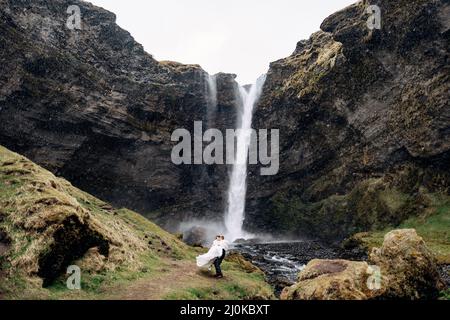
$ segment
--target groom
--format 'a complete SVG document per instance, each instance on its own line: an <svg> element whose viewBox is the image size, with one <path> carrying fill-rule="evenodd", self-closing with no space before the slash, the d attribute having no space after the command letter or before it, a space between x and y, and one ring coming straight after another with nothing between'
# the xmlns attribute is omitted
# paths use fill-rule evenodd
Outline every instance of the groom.
<svg viewBox="0 0 450 320"><path fill-rule="evenodd" d="M219 243L218 243L222 248L222 255L214 260L214 265L216 272L215 278L223 278L223 276L221 268L221 264L226 254L226 250L228 250L228 243L225 239L223 235L220 235L219 238Z"/></svg>

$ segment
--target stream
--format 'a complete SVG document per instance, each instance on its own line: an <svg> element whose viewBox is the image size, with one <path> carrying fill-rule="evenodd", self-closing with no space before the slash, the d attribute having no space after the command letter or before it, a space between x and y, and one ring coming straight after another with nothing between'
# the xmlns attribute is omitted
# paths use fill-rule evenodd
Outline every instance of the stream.
<svg viewBox="0 0 450 320"><path fill-rule="evenodd" d="M366 254L360 250L345 250L338 247L329 246L313 240L301 240L303 241L246 243L236 244L234 248L255 265L259 267L266 275L267 281L274 286L275 292L278 297L284 287L292 285L296 280L298 274L308 262L314 259L336 259L367 260Z"/></svg>

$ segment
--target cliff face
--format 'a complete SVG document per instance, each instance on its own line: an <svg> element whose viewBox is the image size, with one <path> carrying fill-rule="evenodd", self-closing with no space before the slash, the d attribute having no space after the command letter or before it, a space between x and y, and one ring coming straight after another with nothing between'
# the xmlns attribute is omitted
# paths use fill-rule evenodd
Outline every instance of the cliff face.
<svg viewBox="0 0 450 320"><path fill-rule="evenodd" d="M114 14L82 1L57 0L53 1L0 0L0 62L2 69L0 76L0 144L25 155L58 175L63 176L79 187L118 206L124 206L145 213L157 211L157 216L163 220L195 215L206 216L216 213L217 203L222 203L227 180L226 167L176 166L171 163L171 133L178 128L186 128L192 132L194 121L207 121L208 103L207 73L198 66L156 61L129 34L116 25ZM234 75L221 74L217 77L219 93L218 105L213 114L219 128L232 127L235 120ZM69 5L78 5L81 9L82 30L69 30L66 26Z"/></svg>
<svg viewBox="0 0 450 320"><path fill-rule="evenodd" d="M368 1L357 3L329 17L309 40L299 42L292 56L271 64L261 100L254 117L254 128L280 128L280 172L274 176L260 176L258 167L250 167L249 175L246 228L251 230L319 236L328 239L337 239L355 232L397 223L412 215L428 211L434 193L449 193L450 169L449 47L450 7L445 1L379 1L369 3L381 7L381 30L371 30L366 26ZM126 32L116 25L114 14L82 1L0 0L0 144L20 153L85 190L118 206L128 207L155 219L163 225L175 228L175 223L189 218L211 218L221 220L228 180L227 166L175 166L170 159L172 145L170 137L174 129L185 128L192 132L194 121L202 120L206 126L222 129L235 127L236 105L234 74L217 74L217 106L213 106L208 95L207 73L198 66L156 61ZM82 30L70 30L66 27L67 9L71 4L81 7Z"/></svg>
<svg viewBox="0 0 450 320"><path fill-rule="evenodd" d="M449 171L450 166L449 49L450 6L444 1L370 1L381 8L381 30L369 30L366 23L369 16L366 12L368 1L360 2L332 15L324 21L319 32L313 34L309 40L299 42L295 51L290 57L272 63L259 106L255 114L255 128L280 128L280 173L271 177L259 177L257 168L251 168L247 206L247 229L320 236L327 239L341 238L353 232L400 222L410 215L426 212L430 202L430 194L437 192L448 194L450 183Z"/></svg>

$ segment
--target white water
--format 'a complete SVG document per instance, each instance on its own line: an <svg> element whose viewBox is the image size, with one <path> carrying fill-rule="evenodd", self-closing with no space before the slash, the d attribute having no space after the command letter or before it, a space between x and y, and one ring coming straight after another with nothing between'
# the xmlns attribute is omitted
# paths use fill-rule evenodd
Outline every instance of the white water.
<svg viewBox="0 0 450 320"><path fill-rule="evenodd" d="M210 75L208 74L206 78L207 88L207 99L208 97L207 106L207 113L208 129L212 123L217 107L218 103L217 96L217 77L214 75Z"/></svg>
<svg viewBox="0 0 450 320"><path fill-rule="evenodd" d="M248 92L244 87L239 87L239 96L241 100L242 109L239 115L239 126L237 134L237 145L228 193L228 205L224 220L227 231L227 238L231 241L241 238L248 238L252 236L243 230L243 224L245 217L246 184L247 174L248 151L251 139L251 129L253 113L254 108L257 103L262 91L266 76L262 75L251 87Z"/></svg>

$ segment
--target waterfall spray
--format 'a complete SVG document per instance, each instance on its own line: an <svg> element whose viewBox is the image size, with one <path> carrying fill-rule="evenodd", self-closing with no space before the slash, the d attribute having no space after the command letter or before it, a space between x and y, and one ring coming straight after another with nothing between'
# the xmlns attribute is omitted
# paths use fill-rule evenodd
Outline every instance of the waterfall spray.
<svg viewBox="0 0 450 320"><path fill-rule="evenodd" d="M256 83L252 85L248 91L243 86L239 87L239 96L241 100L242 109L239 114L239 127L237 133L237 148L231 174L228 195L228 203L227 210L225 214L225 224L229 240L233 241L239 238L246 238L252 236L244 232L243 227L245 216L246 185L247 173L248 152L251 139L251 130L253 112L254 108L257 103L262 91L266 76L264 75L258 79Z"/></svg>
<svg viewBox="0 0 450 320"><path fill-rule="evenodd" d="M218 102L217 97L217 79L216 75L211 75L207 74L206 78L207 90L207 116L208 128L210 128L217 109Z"/></svg>

